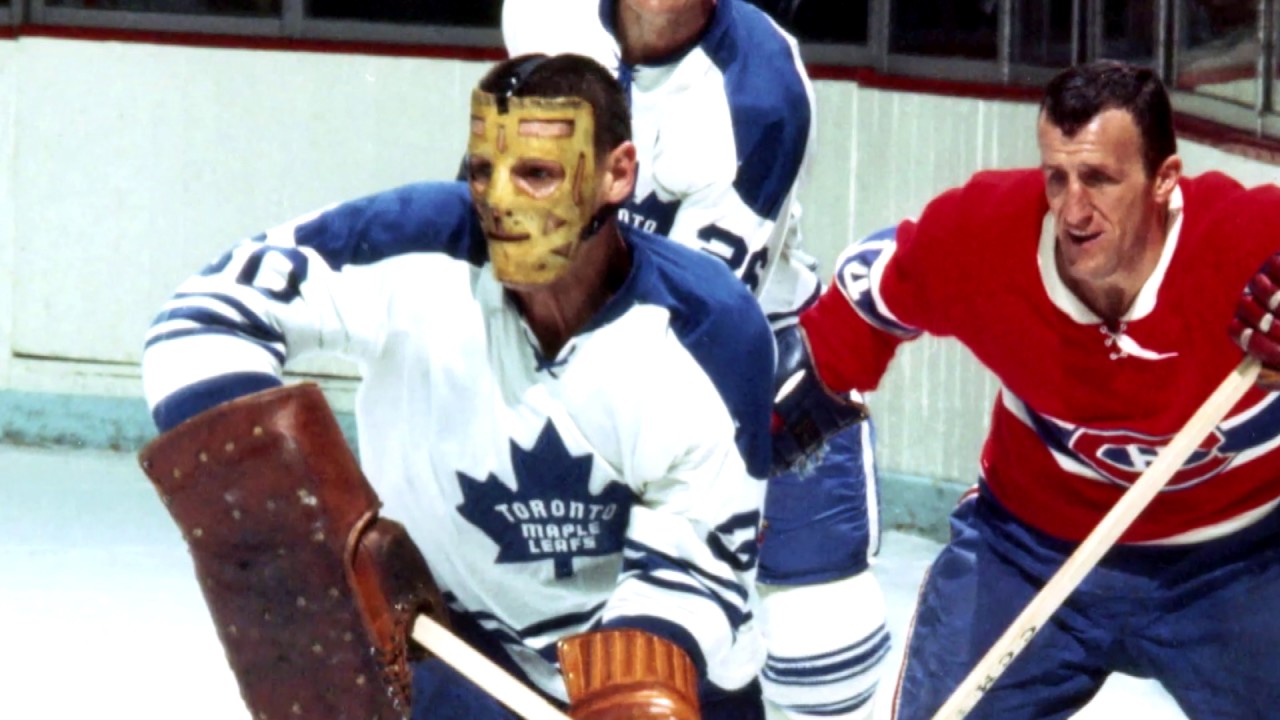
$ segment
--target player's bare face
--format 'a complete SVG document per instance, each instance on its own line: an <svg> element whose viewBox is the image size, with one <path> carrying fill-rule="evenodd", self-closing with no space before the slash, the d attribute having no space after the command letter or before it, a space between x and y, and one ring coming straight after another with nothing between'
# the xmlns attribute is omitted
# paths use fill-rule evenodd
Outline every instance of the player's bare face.
<svg viewBox="0 0 1280 720"><path fill-rule="evenodd" d="M1058 267L1068 284L1092 292L1118 292L1135 296L1158 260L1162 239L1155 217L1163 211L1153 178L1144 170L1141 135L1129 112L1112 108L1101 113L1069 138L1042 115L1038 124L1038 139L1047 198L1054 224Z"/></svg>

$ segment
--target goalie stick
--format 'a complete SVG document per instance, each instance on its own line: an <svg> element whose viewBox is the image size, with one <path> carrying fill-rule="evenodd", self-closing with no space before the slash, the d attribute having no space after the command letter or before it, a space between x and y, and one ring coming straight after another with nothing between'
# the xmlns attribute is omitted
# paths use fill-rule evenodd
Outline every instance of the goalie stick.
<svg viewBox="0 0 1280 720"><path fill-rule="evenodd" d="M571 720L567 715L426 615L419 615L412 629L412 638L487 693L525 720Z"/></svg>

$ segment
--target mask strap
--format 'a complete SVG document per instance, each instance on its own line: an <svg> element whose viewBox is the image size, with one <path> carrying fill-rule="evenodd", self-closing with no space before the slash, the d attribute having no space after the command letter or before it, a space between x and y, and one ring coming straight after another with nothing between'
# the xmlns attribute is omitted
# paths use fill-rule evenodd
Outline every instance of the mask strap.
<svg viewBox="0 0 1280 720"><path fill-rule="evenodd" d="M516 64L501 81L501 85L495 93L498 114L507 114L509 107L509 100L534 70L549 57L545 55L533 55Z"/></svg>
<svg viewBox="0 0 1280 720"><path fill-rule="evenodd" d="M579 236L579 240L586 240L595 235L607 222L612 217L616 215L620 207L618 204L605 204L597 210L583 228Z"/></svg>

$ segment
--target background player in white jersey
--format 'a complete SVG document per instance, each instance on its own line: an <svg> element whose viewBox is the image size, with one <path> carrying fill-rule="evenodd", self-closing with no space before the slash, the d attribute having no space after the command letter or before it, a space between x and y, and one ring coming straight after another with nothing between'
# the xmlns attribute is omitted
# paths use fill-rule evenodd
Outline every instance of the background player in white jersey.
<svg viewBox="0 0 1280 720"><path fill-rule="evenodd" d="M504 0L503 29L508 52L567 51L590 55L614 70L629 93L638 159L637 192L621 207L622 222L665 235L724 261L756 295L776 330L793 325L798 311L815 301L821 284L814 262L799 249L799 190L814 141L814 97L794 40L754 5L734 0ZM769 657L762 677L767 698L794 717L867 717L889 644L882 593L868 565L880 542L871 423L866 420L829 439L823 457L800 472L788 471L771 476L765 510L759 576ZM784 376L799 350L780 342L779 369ZM865 416L851 407L846 423Z"/></svg>
<svg viewBox="0 0 1280 720"><path fill-rule="evenodd" d="M684 652L697 669L703 718L736 719L760 715L757 676L764 654L751 609L756 533L768 461L772 336L759 306L722 263L616 221L616 206L631 194L636 168L625 95L607 70L586 58L534 56L501 63L486 75L472 98L467 182L418 183L326 208L246 240L184 284L156 319L146 341L143 370L147 398L162 431L227 399L279 385L287 362L312 352L333 352L357 360L362 374L356 409L362 464L389 517L401 522L422 551L450 609L454 629L489 657L556 701L567 696L556 662L556 641L574 634L636 628ZM431 659L418 666L414 679L414 718L509 718L497 704ZM658 683L654 692L620 691L612 711L659 712L671 689Z"/></svg>
<svg viewBox="0 0 1280 720"><path fill-rule="evenodd" d="M1151 69L1103 61L1064 70L1047 85L1037 125L1041 167L978 173L965 185L936 197L919 216L850 246L838 264L836 283L800 321L820 382L832 390L874 388L899 344L925 333L956 337L1001 380L976 489L963 498L951 517L952 536L925 579L898 686L896 718L929 718L1206 398L1243 359L1239 345L1279 368L1280 187L1247 188L1219 173L1183 176L1167 92ZM1069 717L1089 701L1112 671L1156 678L1191 718L1269 719L1280 705L1280 624L1273 613L1280 597L1280 395L1255 386L1226 416L978 703L969 717L1038 720ZM777 409L791 428L803 425L809 391L821 402L826 389L802 384Z"/></svg>

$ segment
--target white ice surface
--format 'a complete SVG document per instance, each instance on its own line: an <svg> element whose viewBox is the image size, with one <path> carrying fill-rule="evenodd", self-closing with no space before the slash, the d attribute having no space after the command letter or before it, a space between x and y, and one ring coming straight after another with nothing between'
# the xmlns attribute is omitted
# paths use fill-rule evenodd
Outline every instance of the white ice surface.
<svg viewBox="0 0 1280 720"><path fill-rule="evenodd" d="M193 576L183 541L131 454L89 450L37 449L0 445L0 718L54 720L94 718L140 720L249 720ZM888 533L876 570L888 597L890 627L896 641L889 676L895 672L920 577L939 547L936 543L907 534ZM1115 675L1078 719L1095 720L1140 717L1144 720L1177 720L1185 717L1161 689L1150 682ZM877 705L877 718L888 718L888 701Z"/></svg>

